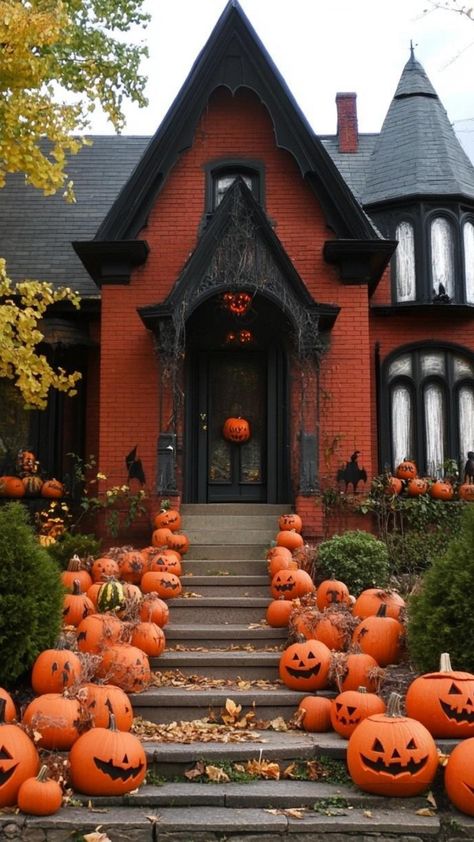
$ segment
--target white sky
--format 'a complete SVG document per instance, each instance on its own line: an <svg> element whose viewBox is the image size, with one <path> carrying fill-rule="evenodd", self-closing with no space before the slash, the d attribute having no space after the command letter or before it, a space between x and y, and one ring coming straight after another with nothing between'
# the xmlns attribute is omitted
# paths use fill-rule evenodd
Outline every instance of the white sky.
<svg viewBox="0 0 474 842"><path fill-rule="evenodd" d="M409 42L413 39L417 59L421 62L443 103L460 139L474 159L474 23L456 14L438 10L423 14L430 0L241 0L242 8L285 79L296 100L317 133L336 133L335 95L339 91L356 91L360 132L379 132L403 68L409 57ZM127 105L126 134L153 134L185 79L197 54L201 50L226 4L224 0L145 0L144 8L152 14L152 20L146 31L138 36L148 44L150 57L142 69L148 77L149 108L141 110ZM93 133L106 133L112 130L97 113L92 126Z"/></svg>

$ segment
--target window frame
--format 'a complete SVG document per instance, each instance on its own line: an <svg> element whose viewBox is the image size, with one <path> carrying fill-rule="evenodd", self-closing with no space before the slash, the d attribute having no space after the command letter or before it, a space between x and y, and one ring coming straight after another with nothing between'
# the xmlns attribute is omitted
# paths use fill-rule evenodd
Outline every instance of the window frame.
<svg viewBox="0 0 474 842"><path fill-rule="evenodd" d="M464 229L466 224L469 223L474 227L474 214L471 212L462 214L460 221L460 252L462 267L463 300L467 304L473 306L474 304L474 300L469 302L467 295L467 272L466 255Z"/></svg>
<svg viewBox="0 0 474 842"><path fill-rule="evenodd" d="M216 186L218 178L227 175L236 175L249 176L252 180L251 192L258 203L264 206L265 187L264 176L265 171L263 163L259 160L232 157L209 162L205 166L206 186L205 207L205 211L207 215L213 214L217 210L216 199Z"/></svg>
<svg viewBox="0 0 474 842"><path fill-rule="evenodd" d="M397 256L398 244L393 259L392 269L393 275L393 299L396 304L414 304L418 299L418 291L419 285L418 281L417 260L417 255L418 251L417 244L417 238L416 219L409 214L405 214L396 220L394 238L400 243L397 234L399 227L404 223L410 225L413 232L413 252L414 286L415 298L402 301L398 296L398 283Z"/></svg>

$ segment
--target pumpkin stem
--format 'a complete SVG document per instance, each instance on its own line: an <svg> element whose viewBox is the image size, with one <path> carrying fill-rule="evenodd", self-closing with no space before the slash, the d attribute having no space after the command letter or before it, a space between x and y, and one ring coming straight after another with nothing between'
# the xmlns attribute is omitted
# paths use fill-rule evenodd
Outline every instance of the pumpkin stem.
<svg viewBox="0 0 474 842"><path fill-rule="evenodd" d="M73 589L72 591L73 595L81 595L81 589L80 582L78 579L74 579L73 582Z"/></svg>
<svg viewBox="0 0 474 842"><path fill-rule="evenodd" d="M361 685L361 686L358 687L357 690L359 693L365 694L367 693L367 689L366 687Z"/></svg>
<svg viewBox="0 0 474 842"><path fill-rule="evenodd" d="M386 716L395 718L401 716L400 704L403 697L399 694L394 692L390 694L387 705Z"/></svg>
<svg viewBox="0 0 474 842"><path fill-rule="evenodd" d="M109 717L109 730L116 732L118 730L117 728L115 715L110 710Z"/></svg>
<svg viewBox="0 0 474 842"><path fill-rule="evenodd" d="M452 668L449 653L442 653L440 656L440 664L439 671L444 673L447 672L452 672Z"/></svg>
<svg viewBox="0 0 474 842"><path fill-rule="evenodd" d="M5 723L5 717L6 699L2 698L0 698L0 725Z"/></svg>
<svg viewBox="0 0 474 842"><path fill-rule="evenodd" d="M68 564L68 571L77 571L82 569L82 562L80 558L76 553L70 560Z"/></svg>
<svg viewBox="0 0 474 842"><path fill-rule="evenodd" d="M48 767L45 763L44 765L42 765L38 773L37 778L38 781L43 782L47 780L48 776Z"/></svg>

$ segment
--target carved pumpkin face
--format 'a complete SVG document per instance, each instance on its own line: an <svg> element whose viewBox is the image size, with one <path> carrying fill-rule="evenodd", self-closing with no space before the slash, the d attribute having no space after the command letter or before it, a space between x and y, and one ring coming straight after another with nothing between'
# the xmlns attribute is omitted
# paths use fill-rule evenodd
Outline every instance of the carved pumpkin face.
<svg viewBox="0 0 474 842"><path fill-rule="evenodd" d="M474 674L450 670L449 660L449 669L443 669L443 655L439 672L425 674L414 680L408 689L406 699L406 707L408 715L417 719L425 725L433 736L444 738L465 738L474 737Z"/></svg>
<svg viewBox="0 0 474 842"><path fill-rule="evenodd" d="M288 600L292 600L301 596L314 590L314 585L312 579L304 570L282 569L277 572L272 579L271 588L272 595L276 600L281 596Z"/></svg>
<svg viewBox="0 0 474 842"><path fill-rule="evenodd" d="M430 495L435 499L447 501L452 499L454 495L454 491L453 486L449 482L442 480L438 480L434 482L430 489Z"/></svg>
<svg viewBox="0 0 474 842"><path fill-rule="evenodd" d="M343 582L333 579L331 579L322 581L317 590L317 605L320 611L332 604L336 603L345 604L349 604L349 591L347 585Z"/></svg>
<svg viewBox="0 0 474 842"><path fill-rule="evenodd" d="M154 523L156 529L163 528L168 528L173 532L178 531L181 525L181 518L179 512L173 509L166 509L168 510L161 511L155 516Z"/></svg>
<svg viewBox="0 0 474 842"><path fill-rule="evenodd" d="M424 479L420 477L415 477L409 481L407 487L407 491L409 495L415 497L426 493L428 489L428 482Z"/></svg>
<svg viewBox="0 0 474 842"><path fill-rule="evenodd" d="M358 690L341 692L332 702L331 707L331 720L334 730L342 736L347 739L349 738L359 723L372 714L385 712L386 706L382 699L374 693L369 693L365 692L365 688L359 688Z"/></svg>
<svg viewBox="0 0 474 842"><path fill-rule="evenodd" d="M133 719L133 710L129 699L126 693L119 687L109 684L99 685L101 684L88 683L80 690L84 697L83 701L93 718L94 727L108 727L110 720L110 713L114 714L118 730L129 731L132 725Z"/></svg>
<svg viewBox="0 0 474 842"><path fill-rule="evenodd" d="M470 816L474 816L474 739L467 739L457 745L450 754L447 766L445 770L445 776L444 780L445 788L449 798L458 809Z"/></svg>
<svg viewBox="0 0 474 842"><path fill-rule="evenodd" d="M55 479L51 479L45 481L42 486L41 491L41 496L51 499L60 499L64 494L64 487L62 483Z"/></svg>
<svg viewBox="0 0 474 842"><path fill-rule="evenodd" d="M92 578L94 582L101 581L106 581L106 579L112 577L119 578L119 565L114 559L107 557L102 557L95 560L92 566L91 571Z"/></svg>
<svg viewBox="0 0 474 842"><path fill-rule="evenodd" d="M28 778L34 776L38 771L40 764L39 756L33 742L21 728L13 724L7 724L3 722L3 699L2 702L0 724L0 808L16 804L18 791L22 782Z"/></svg>
<svg viewBox="0 0 474 842"><path fill-rule="evenodd" d="M92 728L78 739L72 748L69 756L71 771L71 781L75 790L92 795L121 795L137 788L143 782L146 772L146 756L140 741L133 735L125 732L103 728Z"/></svg>
<svg viewBox="0 0 474 842"><path fill-rule="evenodd" d="M399 464L396 470L396 478L403 480L411 480L417 476L417 468L415 463L409 460L405 460Z"/></svg>
<svg viewBox="0 0 474 842"><path fill-rule="evenodd" d="M331 656L330 651L326 645L319 641L312 640L291 644L284 652L280 659L279 672L281 680L290 688L296 690L316 690L326 686Z"/></svg>
<svg viewBox="0 0 474 842"><path fill-rule="evenodd" d="M75 653L65 648L45 650L39 654L33 665L31 677L32 687L36 694L55 693L61 693L65 688L69 687L80 678L82 670L81 661Z"/></svg>
<svg viewBox="0 0 474 842"><path fill-rule="evenodd" d="M250 423L245 419L238 417L237 418L231 417L226 420L223 427L223 435L226 440L236 443L242 443L248 441L250 438Z"/></svg>
<svg viewBox="0 0 474 842"><path fill-rule="evenodd" d="M154 592L162 599L168 599L176 597L180 595L182 591L181 581L175 574L165 571L150 571L144 574L141 581L141 588L144 594Z"/></svg>
<svg viewBox="0 0 474 842"><path fill-rule="evenodd" d="M34 453L26 450L20 450L17 457L17 469L19 476L23 476L36 473L38 469L38 464Z"/></svg>
<svg viewBox="0 0 474 842"><path fill-rule="evenodd" d="M390 796L411 796L423 792L431 783L437 770L438 760L436 744L426 728L416 720L406 717L390 714L390 700L388 714L376 714L368 717L359 724L350 737L347 752L347 761L350 774L354 782L364 791Z"/></svg>
<svg viewBox="0 0 474 842"><path fill-rule="evenodd" d="M294 530L299 533L301 532L302 528L302 520L297 514L291 513L280 516L278 523L280 531L290 530Z"/></svg>

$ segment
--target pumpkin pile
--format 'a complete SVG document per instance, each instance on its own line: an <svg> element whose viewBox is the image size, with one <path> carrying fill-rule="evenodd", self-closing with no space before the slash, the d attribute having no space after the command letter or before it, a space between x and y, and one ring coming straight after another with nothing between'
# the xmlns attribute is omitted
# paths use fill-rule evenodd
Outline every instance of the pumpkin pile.
<svg viewBox="0 0 474 842"><path fill-rule="evenodd" d="M41 479L40 465L34 453L28 450L20 450L17 456L14 475L8 475L0 476L0 496L15 499L26 497L43 497L49 499L60 499L64 494L64 485L55 479Z"/></svg>
<svg viewBox="0 0 474 842"><path fill-rule="evenodd" d="M394 476L390 475L386 478L386 484L385 489L388 494L397 495L405 493L410 497L416 497L427 494L437 501L451 501L457 496L459 500L474 501L474 484L468 483L462 483L458 486L446 479L435 479L419 477L416 464L412 461L405 458L397 467Z"/></svg>

